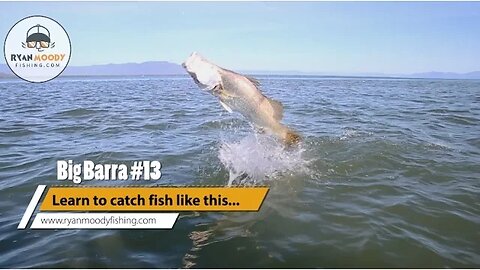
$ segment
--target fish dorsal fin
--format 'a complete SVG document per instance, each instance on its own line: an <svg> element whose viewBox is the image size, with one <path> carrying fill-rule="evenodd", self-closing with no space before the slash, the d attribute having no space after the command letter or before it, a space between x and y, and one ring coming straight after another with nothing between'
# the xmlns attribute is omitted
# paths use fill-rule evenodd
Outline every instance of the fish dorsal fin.
<svg viewBox="0 0 480 270"><path fill-rule="evenodd" d="M233 110L227 105L223 102L221 101L219 101L223 108L229 112L229 113L233 113Z"/></svg>
<svg viewBox="0 0 480 270"><path fill-rule="evenodd" d="M244 75L249 81L253 83L255 87L259 88L260 86L260 82L256 79L252 77L246 76Z"/></svg>
<svg viewBox="0 0 480 270"><path fill-rule="evenodd" d="M271 105L273 112L273 117L277 120L282 120L283 116L283 107L282 103L279 102L269 98L267 98L267 99Z"/></svg>

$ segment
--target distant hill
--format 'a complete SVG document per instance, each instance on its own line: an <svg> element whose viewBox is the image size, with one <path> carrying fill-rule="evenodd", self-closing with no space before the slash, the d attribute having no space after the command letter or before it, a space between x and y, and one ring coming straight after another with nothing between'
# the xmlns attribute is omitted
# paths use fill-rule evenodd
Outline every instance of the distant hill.
<svg viewBox="0 0 480 270"><path fill-rule="evenodd" d="M13 74L10 69L9 69L7 65L3 64L0 64L0 74L5 75L9 75L9 74L13 75Z"/></svg>
<svg viewBox="0 0 480 270"><path fill-rule="evenodd" d="M403 74L374 73L320 73L316 72L288 71L274 71L252 70L247 70L245 71L239 71L243 74L268 75L272 75L313 76L338 77L357 77L380 78L404 78L427 79L480 79L480 71L476 71L467 73L439 72L427 72L423 73Z"/></svg>
<svg viewBox="0 0 480 270"><path fill-rule="evenodd" d="M153 75L175 75L186 74L183 68L177 64L164 61L149 61L151 62L137 63L113 64L82 66L68 66L62 74L62 76L130 76ZM13 75L8 66L4 64L0 64L0 73L9 74Z"/></svg>
<svg viewBox="0 0 480 270"><path fill-rule="evenodd" d="M149 61L151 62L137 63L113 64L100 65L84 66L68 66L62 75L91 76L105 75L108 76L118 76L153 75L173 75L186 74L184 70L181 66L177 64L164 61Z"/></svg>
<svg viewBox="0 0 480 270"><path fill-rule="evenodd" d="M406 76L413 78L429 78L436 79L434 78L445 79L480 79L480 71L473 71L475 72L463 73L443 72L436 72L416 73L408 75Z"/></svg>
<svg viewBox="0 0 480 270"><path fill-rule="evenodd" d="M6 78L11 77L11 76L5 73L1 73L0 71L0 78Z"/></svg>

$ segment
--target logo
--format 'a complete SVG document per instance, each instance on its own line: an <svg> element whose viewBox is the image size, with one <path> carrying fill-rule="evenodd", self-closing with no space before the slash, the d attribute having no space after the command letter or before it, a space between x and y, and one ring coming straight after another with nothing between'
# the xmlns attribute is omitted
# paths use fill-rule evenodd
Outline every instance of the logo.
<svg viewBox="0 0 480 270"><path fill-rule="evenodd" d="M26 40L27 45L24 45L26 44L22 42L22 47L35 48L40 52L47 48L52 48L56 45L55 44L54 42L51 43L50 35L50 31L45 27L39 24L36 24L38 25L32 27L27 31L27 35Z"/></svg>
<svg viewBox="0 0 480 270"><path fill-rule="evenodd" d="M71 54L71 45L69 37L64 28L56 21L50 18L43 16L30 16L19 21L11 28L6 37L4 47L4 53L7 64L13 73L22 79L31 82L45 82L53 79L60 75L68 65Z"/></svg>

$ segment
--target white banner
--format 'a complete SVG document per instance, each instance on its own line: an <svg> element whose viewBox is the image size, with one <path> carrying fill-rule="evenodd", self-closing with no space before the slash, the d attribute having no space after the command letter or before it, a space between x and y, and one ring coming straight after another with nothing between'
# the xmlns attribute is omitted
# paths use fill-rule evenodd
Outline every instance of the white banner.
<svg viewBox="0 0 480 270"><path fill-rule="evenodd" d="M179 213L81 213L59 212L53 212L51 213L38 213L35 218L31 226L32 229L171 229L175 223L178 217Z"/></svg>

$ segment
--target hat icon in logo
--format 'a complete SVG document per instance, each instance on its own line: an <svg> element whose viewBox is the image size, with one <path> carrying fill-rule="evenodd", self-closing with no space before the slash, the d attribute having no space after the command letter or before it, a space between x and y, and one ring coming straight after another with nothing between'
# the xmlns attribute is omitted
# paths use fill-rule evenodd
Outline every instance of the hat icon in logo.
<svg viewBox="0 0 480 270"><path fill-rule="evenodd" d="M50 31L45 27L39 24L37 24L29 29L27 32L26 37L26 44L22 42L22 47L34 48L41 52L43 51L43 49L56 47L55 46L55 42L51 42Z"/></svg>

